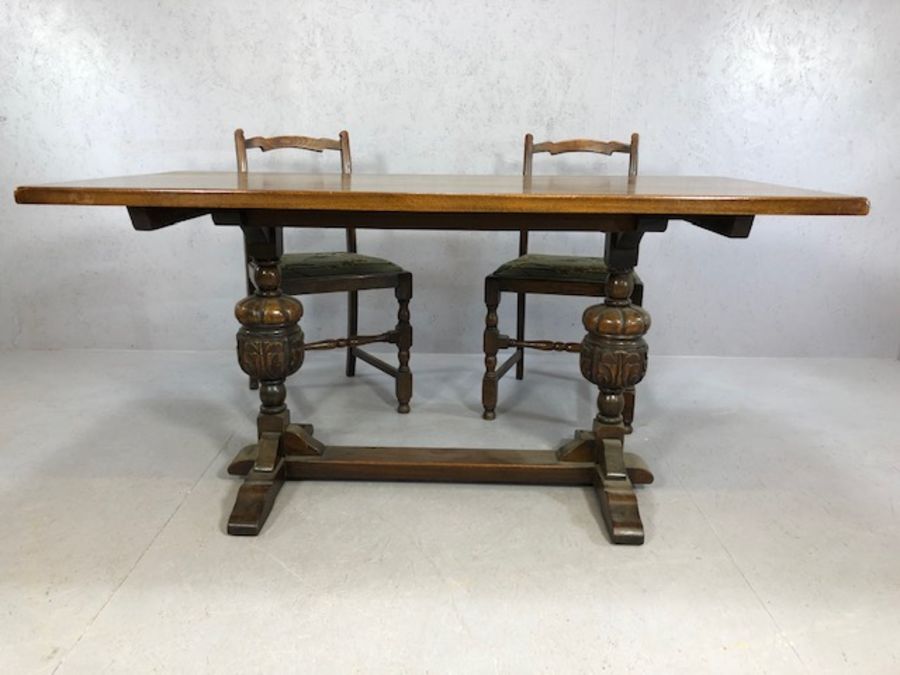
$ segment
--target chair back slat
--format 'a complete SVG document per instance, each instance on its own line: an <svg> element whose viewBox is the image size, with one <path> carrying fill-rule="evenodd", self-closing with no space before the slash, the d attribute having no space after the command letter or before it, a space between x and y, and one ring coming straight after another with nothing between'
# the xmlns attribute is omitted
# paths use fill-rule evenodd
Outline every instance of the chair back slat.
<svg viewBox="0 0 900 675"><path fill-rule="evenodd" d="M638 166L638 156L639 134L633 132L629 144L617 141L600 141L589 139L573 139L555 142L547 141L535 144L532 134L526 134L523 167L523 175L528 176L532 175L533 165L533 155L539 153L546 153L554 155L576 152L583 152L599 154L610 156L615 153L629 154L629 177L637 176Z"/></svg>
<svg viewBox="0 0 900 675"><path fill-rule="evenodd" d="M245 148L259 148L262 152L284 148L293 148L307 150L321 153L325 150L341 150L341 141L327 138L314 138L302 136L286 136L264 137L257 136L245 140Z"/></svg>
<svg viewBox="0 0 900 675"><path fill-rule="evenodd" d="M552 155L562 154L572 152L587 152L600 154L604 154L610 156L615 152L626 153L630 152L630 145L615 141L604 142L587 139L573 139L571 140L556 142L545 142L537 144L533 146L533 153L547 152Z"/></svg>
<svg viewBox="0 0 900 675"><path fill-rule="evenodd" d="M589 139L573 139L554 142L548 141L535 144L531 133L527 133L525 137L524 146L523 177L531 177L533 170L533 155L539 153L546 153L554 155L576 152L583 152L599 154L610 156L615 153L629 154L629 164L628 173L629 179L636 178L638 171L639 134L635 133L631 134L630 143L615 141L600 141ZM526 255L528 247L528 230L524 228L520 230L519 255Z"/></svg>
<svg viewBox="0 0 900 675"><path fill-rule="evenodd" d="M274 150L291 148L321 153L326 150L334 150L339 151L341 160L341 172L343 176L349 176L352 171L352 163L348 131L342 130L337 139L311 137L295 135L287 135L267 137L259 136L246 138L243 129L235 129L234 135L237 169L239 173L248 173L247 149L258 149L263 152ZM346 240L348 252L357 252L356 228L346 227Z"/></svg>

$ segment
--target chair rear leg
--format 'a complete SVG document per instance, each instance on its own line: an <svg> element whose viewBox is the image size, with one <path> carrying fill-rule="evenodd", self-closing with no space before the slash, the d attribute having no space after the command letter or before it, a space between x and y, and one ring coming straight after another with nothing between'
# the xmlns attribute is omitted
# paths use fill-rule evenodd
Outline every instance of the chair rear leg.
<svg viewBox="0 0 900 675"><path fill-rule="evenodd" d="M483 339L483 348L485 356L485 373L483 377L482 392L483 418L487 420L495 419L498 394L498 380L496 372L497 360L497 354L499 350L499 341L498 318L497 310L500 302L499 285L489 279L485 283L485 301L487 309Z"/></svg>
<svg viewBox="0 0 900 675"><path fill-rule="evenodd" d="M255 288L251 279L249 268L251 260L248 250L248 243L246 237L244 239L244 273L247 295L251 296L255 294ZM248 382L250 390L259 390L259 381L257 378L250 376Z"/></svg>
<svg viewBox="0 0 900 675"><path fill-rule="evenodd" d="M351 338L356 336L358 332L358 292L352 291L348 293L348 322L347 337ZM353 347L348 345L346 356L346 376L351 377L355 375L356 357L353 352Z"/></svg>
<svg viewBox="0 0 900 675"><path fill-rule="evenodd" d="M625 404L623 412L623 417L626 433L633 433L633 422L635 410L635 388L632 387L625 390L624 394L625 400ZM636 283L632 292L632 303L638 306L642 306L644 288L642 283Z"/></svg>
<svg viewBox="0 0 900 675"><path fill-rule="evenodd" d="M632 387L625 390L624 397L623 421L625 426L626 433L632 433L633 429L632 422L633 424L635 405L635 388Z"/></svg>
<svg viewBox="0 0 900 675"><path fill-rule="evenodd" d="M395 391L398 402L397 412L402 413L410 412L410 402L412 395L412 386L413 382L411 370L409 366L410 352L413 340L413 335L410 317L409 303L412 296L412 275L408 273L401 275L395 294L399 305L396 329L399 367L395 383Z"/></svg>
<svg viewBox="0 0 900 675"><path fill-rule="evenodd" d="M517 340L524 341L525 337L526 293L519 293L517 296ZM516 364L516 371L515 376L518 381L524 379L524 348L518 346L517 350L518 354L518 360Z"/></svg>

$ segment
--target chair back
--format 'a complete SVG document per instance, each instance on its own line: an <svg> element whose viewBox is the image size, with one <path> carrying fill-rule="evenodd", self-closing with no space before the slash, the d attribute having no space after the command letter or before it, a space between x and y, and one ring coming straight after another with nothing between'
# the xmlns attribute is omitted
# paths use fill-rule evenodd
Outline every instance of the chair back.
<svg viewBox="0 0 900 675"><path fill-rule="evenodd" d="M610 156L616 153L629 154L628 176L631 180L638 175L638 159L639 133L631 134L630 144L616 141L599 141L587 139L574 139L555 142L548 141L535 144L533 140L533 135L529 133L525 137L524 147L523 176L528 177L532 176L534 154L541 153L547 153L551 155L579 152L602 154ZM520 232L519 256L526 255L528 246L528 230L523 228Z"/></svg>
<svg viewBox="0 0 900 675"><path fill-rule="evenodd" d="M345 176L350 175L352 171L352 164L348 131L342 130L337 139L308 137L304 136L282 136L266 137L258 136L246 138L243 129L238 128L234 133L235 150L237 163L237 169L239 173L248 173L247 149L257 148L264 152L277 149L292 148L322 153L326 150L339 150L341 162L341 173ZM355 228L346 227L347 252L356 252L357 246Z"/></svg>

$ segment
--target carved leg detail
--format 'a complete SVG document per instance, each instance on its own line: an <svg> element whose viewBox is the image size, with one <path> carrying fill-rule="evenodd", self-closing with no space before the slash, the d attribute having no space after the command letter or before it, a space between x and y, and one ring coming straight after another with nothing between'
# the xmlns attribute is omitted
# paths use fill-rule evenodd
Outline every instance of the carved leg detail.
<svg viewBox="0 0 900 675"><path fill-rule="evenodd" d="M485 370L482 387L483 419L488 420L495 419L498 394L498 378L496 373L497 359L497 354L499 350L498 309L500 298L500 292L496 284L488 281L485 286L485 299L487 310L483 340L483 348L485 355Z"/></svg>
<svg viewBox="0 0 900 675"><path fill-rule="evenodd" d="M249 471L240 489L228 525L229 534L255 535L260 531L284 479L284 450L282 437L291 419L285 403L286 394L285 379L302 365L304 353L303 334L298 325L303 307L297 299L282 294L279 260L281 254L280 233L276 229L248 229L244 231L252 261L254 293L240 301L235 308L235 315L242 326L237 335L238 360L243 372L259 382L260 409L257 420L258 442L254 449L244 448L229 468L229 472ZM252 454L252 468L247 467Z"/></svg>
<svg viewBox="0 0 900 675"><path fill-rule="evenodd" d="M614 543L643 544L644 534L629 470L626 466L623 444L631 411L626 413L629 393L645 374L647 362L647 345L643 338L650 326L650 318L646 311L630 302L633 285L633 274L630 268L611 270L608 278L605 303L587 308L582 320L588 332L582 343L580 362L582 374L599 388L598 410L593 427L597 468L594 482L607 528Z"/></svg>
<svg viewBox="0 0 900 675"><path fill-rule="evenodd" d="M398 321L396 327L399 366L395 386L399 414L411 412L409 403L412 395L412 375L409 364L413 335L410 319L409 303L412 296L412 275L406 275L401 281L395 292L399 304L398 315Z"/></svg>

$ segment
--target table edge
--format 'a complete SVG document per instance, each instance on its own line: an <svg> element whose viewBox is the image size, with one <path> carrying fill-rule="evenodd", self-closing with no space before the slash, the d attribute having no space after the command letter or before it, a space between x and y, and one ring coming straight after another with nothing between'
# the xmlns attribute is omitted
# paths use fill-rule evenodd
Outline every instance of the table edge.
<svg viewBox="0 0 900 675"><path fill-rule="evenodd" d="M55 186L22 186L15 189L15 203L92 206L226 209L267 209L398 212L413 213L522 213L716 215L867 215L871 207L866 197L825 193L821 196L781 196L627 195L459 194L317 191L296 192L257 190L246 192L211 189L196 190L186 189L79 188Z"/></svg>

